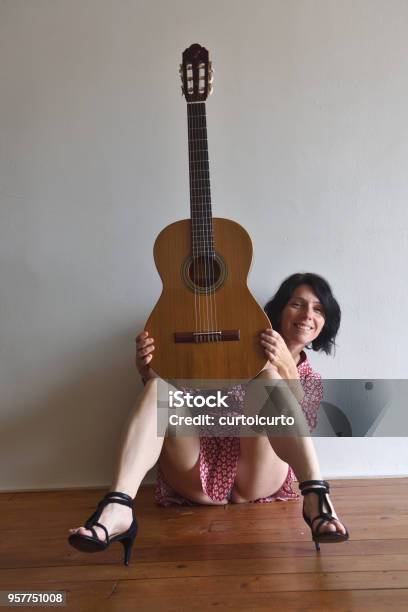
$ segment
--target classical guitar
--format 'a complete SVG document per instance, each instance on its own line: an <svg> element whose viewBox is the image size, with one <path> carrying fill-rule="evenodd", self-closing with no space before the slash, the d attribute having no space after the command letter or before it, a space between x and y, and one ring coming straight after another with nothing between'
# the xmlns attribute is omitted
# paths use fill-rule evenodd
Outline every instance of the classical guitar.
<svg viewBox="0 0 408 612"><path fill-rule="evenodd" d="M237 380L254 378L263 368L267 360L259 342L259 333L270 325L269 320L248 289L246 282L252 258L252 244L248 233L238 224L230 220L212 217L205 101L212 88L213 72L206 49L196 43L184 51L180 68L183 92L187 105L191 218L175 222L163 229L157 238L154 247L154 259L163 284L162 293L145 326L155 341L153 368L163 379Z"/></svg>

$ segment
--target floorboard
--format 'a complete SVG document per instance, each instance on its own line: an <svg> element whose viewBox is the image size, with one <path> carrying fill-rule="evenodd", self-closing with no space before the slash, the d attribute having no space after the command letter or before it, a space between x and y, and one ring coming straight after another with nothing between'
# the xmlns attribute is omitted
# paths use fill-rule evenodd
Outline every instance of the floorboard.
<svg viewBox="0 0 408 612"><path fill-rule="evenodd" d="M105 491L98 489L49 491L9 492L0 494L0 589L5 590L63 590L67 591L67 610L89 612L140 610L165 612L189 610L269 610L277 606L284 610L321 611L406 611L408 607L408 478L332 481L332 498L351 535L350 542L334 545L321 545L321 553L316 555L308 527L301 519L301 501L254 504L160 508L154 504L152 486L142 487L135 504L140 527L130 567L121 566L122 547L115 543L106 553L89 555L72 549L66 541L68 528L79 524L93 512L96 503Z"/></svg>

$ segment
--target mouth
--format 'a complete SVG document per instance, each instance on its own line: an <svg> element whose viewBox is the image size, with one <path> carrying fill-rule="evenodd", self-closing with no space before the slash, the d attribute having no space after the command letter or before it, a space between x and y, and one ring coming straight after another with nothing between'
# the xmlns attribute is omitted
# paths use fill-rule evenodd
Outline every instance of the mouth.
<svg viewBox="0 0 408 612"><path fill-rule="evenodd" d="M295 323L294 322L294 327L300 330L301 331L306 331L306 332L314 330L312 329L314 328L310 326L305 324Z"/></svg>

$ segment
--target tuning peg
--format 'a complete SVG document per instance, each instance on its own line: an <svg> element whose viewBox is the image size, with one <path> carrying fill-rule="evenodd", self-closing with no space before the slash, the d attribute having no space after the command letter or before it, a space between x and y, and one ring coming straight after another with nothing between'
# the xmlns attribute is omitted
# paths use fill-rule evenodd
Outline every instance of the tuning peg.
<svg viewBox="0 0 408 612"><path fill-rule="evenodd" d="M183 67L181 63L179 66L179 74L182 74L183 72Z"/></svg>
<svg viewBox="0 0 408 612"><path fill-rule="evenodd" d="M184 93L185 95L183 84L181 87L181 95L184 96Z"/></svg>
<svg viewBox="0 0 408 612"><path fill-rule="evenodd" d="M210 96L213 92L213 86L211 83L209 86L209 94Z"/></svg>

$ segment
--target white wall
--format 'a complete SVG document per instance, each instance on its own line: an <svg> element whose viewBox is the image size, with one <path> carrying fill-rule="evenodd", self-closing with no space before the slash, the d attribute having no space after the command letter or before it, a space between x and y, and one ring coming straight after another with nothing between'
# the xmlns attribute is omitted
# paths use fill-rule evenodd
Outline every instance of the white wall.
<svg viewBox="0 0 408 612"><path fill-rule="evenodd" d="M407 3L403 0L220 0L204 3L182 0L0 0L0 217L1 293L0 311L1 407L1 489L102 485L109 482L119 431L141 385L133 365L134 337L142 327L160 291L160 282L151 257L154 238L164 225L189 215L186 109L180 94L178 67L183 49L195 41L210 49L215 69L215 90L207 105L214 215L234 218L250 231L256 252L249 285L263 304L286 275L299 270L315 271L329 278L344 312L336 358L312 356L314 365L328 378L406 378L408 224L406 162L408 155L407 105L408 87ZM325 476L407 474L406 439L317 439L317 445Z"/></svg>

